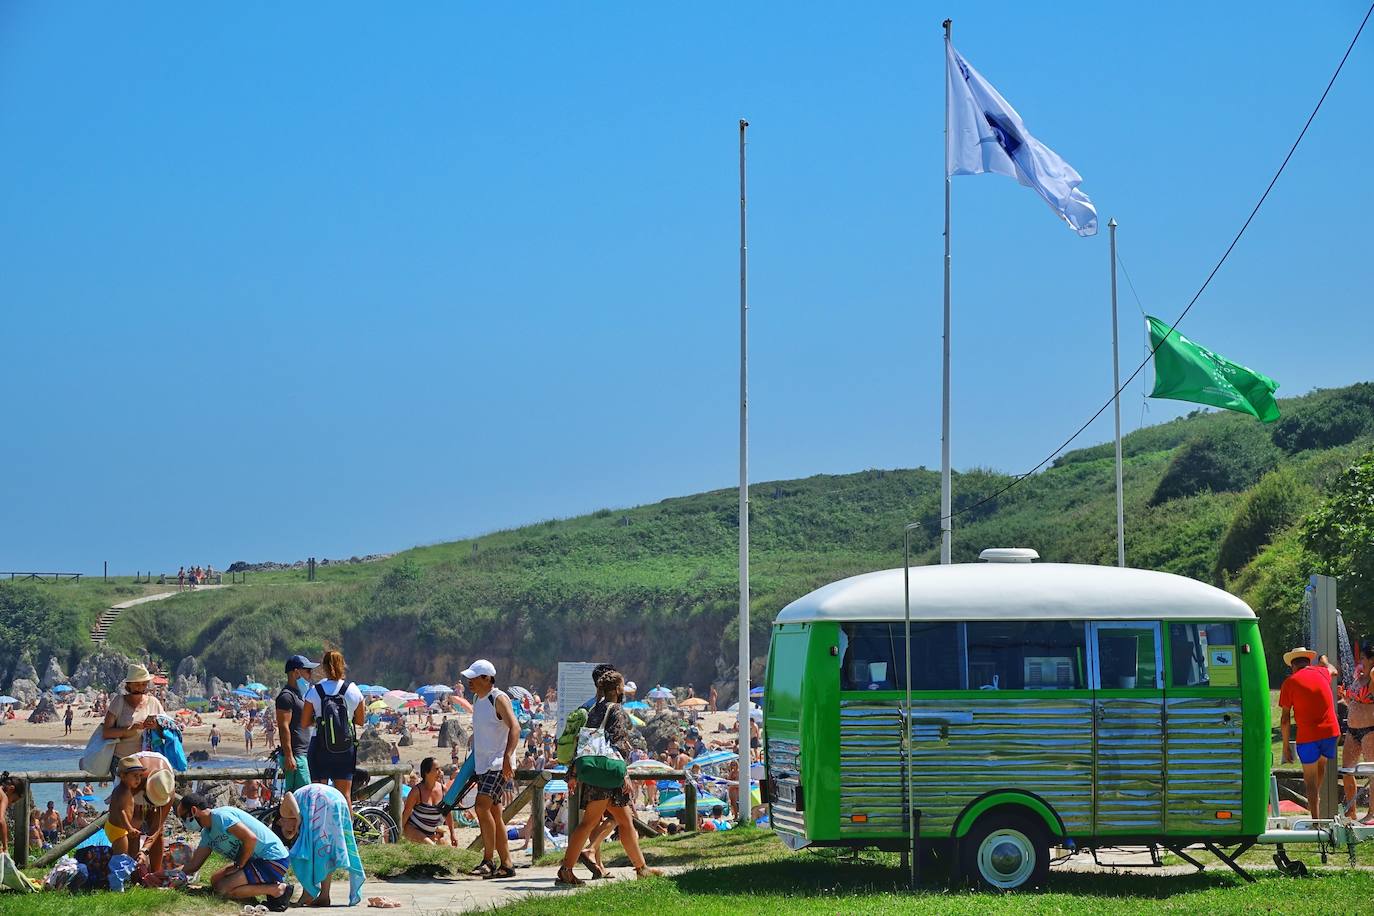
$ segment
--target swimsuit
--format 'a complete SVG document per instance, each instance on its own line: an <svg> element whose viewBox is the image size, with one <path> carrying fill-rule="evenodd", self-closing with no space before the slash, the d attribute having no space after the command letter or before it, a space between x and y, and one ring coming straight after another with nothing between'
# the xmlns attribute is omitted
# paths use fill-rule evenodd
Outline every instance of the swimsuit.
<svg viewBox="0 0 1374 916"><path fill-rule="evenodd" d="M408 823L420 832L431 836L441 829L444 818L437 804L418 802L412 810Z"/></svg>
<svg viewBox="0 0 1374 916"><path fill-rule="evenodd" d="M129 834L129 830L118 826L107 821L103 828L107 837L112 843Z"/></svg>

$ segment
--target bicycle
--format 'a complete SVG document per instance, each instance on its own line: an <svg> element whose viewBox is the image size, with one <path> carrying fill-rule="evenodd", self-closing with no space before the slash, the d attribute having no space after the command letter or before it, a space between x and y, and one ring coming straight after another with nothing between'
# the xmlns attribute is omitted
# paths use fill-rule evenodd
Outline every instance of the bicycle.
<svg viewBox="0 0 1374 916"><path fill-rule="evenodd" d="M352 808L352 820L356 842L361 845L399 842L400 831L394 820L385 808L375 805L364 805ZM274 827L279 816L280 804L248 810L247 813L259 820L270 828Z"/></svg>

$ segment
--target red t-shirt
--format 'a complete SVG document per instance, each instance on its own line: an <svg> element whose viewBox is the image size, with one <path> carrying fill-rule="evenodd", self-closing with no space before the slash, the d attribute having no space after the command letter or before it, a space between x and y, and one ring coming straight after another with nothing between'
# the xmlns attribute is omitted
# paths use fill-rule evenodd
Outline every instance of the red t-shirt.
<svg viewBox="0 0 1374 916"><path fill-rule="evenodd" d="M1340 732L1331 685L1330 671L1323 665L1312 664L1290 675L1282 684L1279 697L1280 708L1293 708L1297 726L1297 742L1305 743L1339 736Z"/></svg>

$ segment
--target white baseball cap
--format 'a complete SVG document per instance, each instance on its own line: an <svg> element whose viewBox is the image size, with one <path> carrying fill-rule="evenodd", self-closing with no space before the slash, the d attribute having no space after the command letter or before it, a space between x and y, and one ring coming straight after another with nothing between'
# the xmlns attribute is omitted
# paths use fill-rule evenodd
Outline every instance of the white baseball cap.
<svg viewBox="0 0 1374 916"><path fill-rule="evenodd" d="M461 671L461 676L465 678L471 678L481 676L495 677L496 669L492 663L485 659L478 659L465 670Z"/></svg>

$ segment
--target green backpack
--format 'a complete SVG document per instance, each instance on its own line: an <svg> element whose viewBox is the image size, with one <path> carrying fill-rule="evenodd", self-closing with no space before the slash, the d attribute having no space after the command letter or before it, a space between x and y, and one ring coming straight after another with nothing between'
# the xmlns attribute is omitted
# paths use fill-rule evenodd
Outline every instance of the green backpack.
<svg viewBox="0 0 1374 916"><path fill-rule="evenodd" d="M596 728L582 727L578 733L574 762L576 778L586 784L605 789L618 789L624 784L627 774L627 763L616 748L610 744L605 733L605 723L612 709L608 707L600 725Z"/></svg>
<svg viewBox="0 0 1374 916"><path fill-rule="evenodd" d="M587 709L579 708L569 714L564 727L557 741L556 750L556 758L559 764L568 765L573 761L576 751L577 740L581 730L587 720Z"/></svg>

